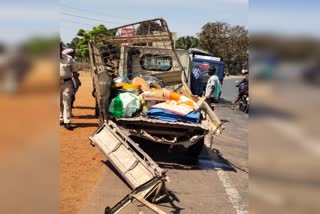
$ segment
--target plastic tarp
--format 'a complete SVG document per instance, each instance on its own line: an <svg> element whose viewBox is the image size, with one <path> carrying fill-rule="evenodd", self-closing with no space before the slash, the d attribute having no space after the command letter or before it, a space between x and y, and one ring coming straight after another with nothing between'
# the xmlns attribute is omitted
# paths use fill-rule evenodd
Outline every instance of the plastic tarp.
<svg viewBox="0 0 320 214"><path fill-rule="evenodd" d="M153 118L165 121L172 122L178 122L195 123L199 123L200 121L200 110L195 111L190 113L185 116L182 116L166 110L160 109L152 109L148 111L145 114L151 118Z"/></svg>

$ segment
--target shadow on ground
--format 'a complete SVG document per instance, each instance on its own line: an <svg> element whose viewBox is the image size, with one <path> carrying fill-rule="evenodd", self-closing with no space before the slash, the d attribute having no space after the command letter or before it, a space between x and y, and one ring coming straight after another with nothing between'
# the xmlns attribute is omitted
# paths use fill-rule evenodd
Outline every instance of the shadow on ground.
<svg viewBox="0 0 320 214"><path fill-rule="evenodd" d="M73 118L78 119L96 119L95 115L81 115L77 116L73 116Z"/></svg>
<svg viewBox="0 0 320 214"><path fill-rule="evenodd" d="M76 106L73 108L80 109L89 109L87 110L93 109L94 111L95 107L85 106Z"/></svg>
<svg viewBox="0 0 320 214"><path fill-rule="evenodd" d="M279 119L293 119L294 115L293 115L288 112L284 111L271 107L263 105L253 105L251 109L250 110L250 116L255 119L260 118L264 118L275 117Z"/></svg>
<svg viewBox="0 0 320 214"><path fill-rule="evenodd" d="M217 106L222 105L232 105L233 104L232 101L224 99L225 98L220 98L218 103L216 104Z"/></svg>
<svg viewBox="0 0 320 214"><path fill-rule="evenodd" d="M205 145L203 147L201 152L199 156L194 156L190 154L187 150L181 147L174 147L170 149L169 145L151 142L140 138L131 137L133 141L138 143L141 149L149 155L161 168L165 169L188 170L213 170L218 169L226 171L232 171L236 172L236 170L228 160L224 159L222 155L217 150L209 151Z"/></svg>
<svg viewBox="0 0 320 214"><path fill-rule="evenodd" d="M92 127L97 127L98 129L98 123L74 123L76 129L77 128Z"/></svg>

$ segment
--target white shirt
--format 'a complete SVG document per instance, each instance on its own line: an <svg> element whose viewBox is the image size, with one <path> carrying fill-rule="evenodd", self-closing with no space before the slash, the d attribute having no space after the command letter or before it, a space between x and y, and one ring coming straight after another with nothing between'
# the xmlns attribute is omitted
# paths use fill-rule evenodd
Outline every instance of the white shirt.
<svg viewBox="0 0 320 214"><path fill-rule="evenodd" d="M75 62L71 57L66 55L62 54L62 58L60 58L60 79L64 79L71 78L73 72L77 72L77 70Z"/></svg>
<svg viewBox="0 0 320 214"><path fill-rule="evenodd" d="M205 96L207 97L209 96L212 89L212 86L215 86L217 82L219 85L219 79L217 75L212 75L208 80L206 87ZM214 94L214 92L212 95L213 98Z"/></svg>

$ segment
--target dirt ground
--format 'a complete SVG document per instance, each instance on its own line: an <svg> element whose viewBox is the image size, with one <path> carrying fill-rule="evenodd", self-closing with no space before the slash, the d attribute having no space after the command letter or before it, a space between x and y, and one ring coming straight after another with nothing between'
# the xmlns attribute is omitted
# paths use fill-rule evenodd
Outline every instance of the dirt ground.
<svg viewBox="0 0 320 214"><path fill-rule="evenodd" d="M43 60L34 62L30 72L27 74L26 78L22 83L20 90L16 93L6 94L0 94L0 119L6 123L1 123L0 128L0 136L3 143L0 143L0 153L3 154L15 150L20 146L35 142L37 138L42 137L43 133L53 133L58 131L55 125L55 118L58 113L58 99L57 95L58 83L56 68L56 64L50 61Z"/></svg>
<svg viewBox="0 0 320 214"><path fill-rule="evenodd" d="M69 214L78 213L83 204L87 198L89 193L92 192L100 176L105 170L105 165L99 161L105 159L98 149L91 146L88 138L96 129L98 125L98 121L94 116L94 107L95 103L94 99L91 95L92 89L91 77L89 73L81 72L80 76L82 84L78 92L73 113L72 123L78 127L73 131L69 131L58 125L59 119L59 89L56 63L52 61L45 61L42 60L34 62L30 72L27 74L26 79L22 82L21 89L18 93L10 94L0 94L0 104L1 108L0 115L2 121L6 121L0 127L0 136L2 140L0 144L0 152L2 160L6 157L10 157L17 152L24 153L27 148L31 151L36 151L40 153L32 152L35 156L43 158L42 162L30 164L30 168L38 178L31 177L30 180L39 181L39 177L48 180L55 189L57 185L52 185L60 177L60 213L67 213ZM49 201L58 198L52 191L43 191L51 186L36 190L19 189L21 191L27 191L38 197L35 192L41 192L41 198L47 197ZM50 165L50 161L59 159L59 155L55 155L59 148L57 145L60 141L60 176L56 161ZM19 172L25 171L20 163L15 169ZM45 176L39 174L40 171L53 178L51 180ZM41 186L38 184L25 181L28 185ZM12 174L13 169L4 173ZM29 205L36 206L31 201ZM14 202L17 197L12 196ZM36 169L32 168L31 166L39 167ZM11 203L12 207L14 210L14 203ZM42 200L31 198L38 201ZM49 156L44 159L43 156ZM52 154L49 155L50 149ZM45 168L49 166L52 168Z"/></svg>
<svg viewBox="0 0 320 214"><path fill-rule="evenodd" d="M105 170L105 164L96 160L103 160L105 159L98 149L91 146L88 137L98 128L98 120L94 116L94 109L95 103L94 99L91 95L92 89L92 83L90 73L84 72L80 72L80 79L82 84L77 93L75 104L72 114L73 114L72 123L77 127L73 131L69 131L60 126L60 192L61 196L60 213L66 213L70 214L79 212L90 192L92 192L99 179Z"/></svg>

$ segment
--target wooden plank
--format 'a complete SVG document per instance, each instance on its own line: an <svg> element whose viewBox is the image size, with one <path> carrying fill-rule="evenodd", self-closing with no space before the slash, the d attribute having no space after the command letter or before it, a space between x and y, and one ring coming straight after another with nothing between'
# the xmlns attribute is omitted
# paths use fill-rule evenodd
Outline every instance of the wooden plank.
<svg viewBox="0 0 320 214"><path fill-rule="evenodd" d="M131 43L147 43L159 41L164 42L171 42L168 34L164 35L141 35L130 37L116 37L109 39L102 39L101 41L111 44Z"/></svg>
<svg viewBox="0 0 320 214"><path fill-rule="evenodd" d="M206 99L206 97L204 96L202 97L198 100L197 104L200 108L202 106Z"/></svg>
<svg viewBox="0 0 320 214"><path fill-rule="evenodd" d="M108 158L119 172L123 175L125 179L132 188L136 188L147 181L153 178L155 175L152 168L145 166L141 163L142 159L139 158L132 150L128 148L111 132L106 129L102 129L91 138L100 149ZM133 169L129 170L130 168L135 162L139 162ZM122 144L115 150L116 146L117 148L120 142Z"/></svg>
<svg viewBox="0 0 320 214"><path fill-rule="evenodd" d="M138 201L146 206L154 212L158 214L167 214L155 205L149 202L142 197L138 195L134 194L131 194L131 196L135 198Z"/></svg>

